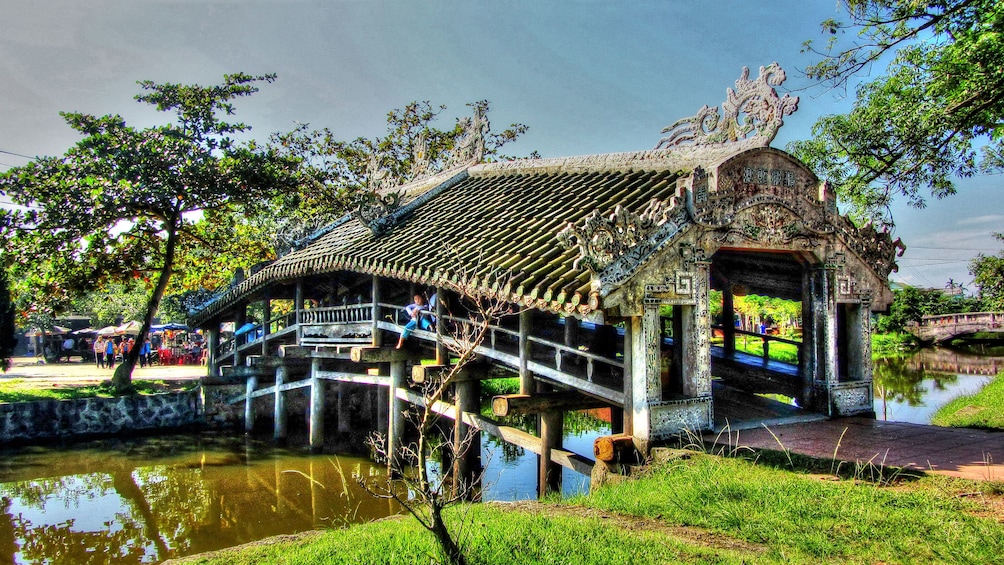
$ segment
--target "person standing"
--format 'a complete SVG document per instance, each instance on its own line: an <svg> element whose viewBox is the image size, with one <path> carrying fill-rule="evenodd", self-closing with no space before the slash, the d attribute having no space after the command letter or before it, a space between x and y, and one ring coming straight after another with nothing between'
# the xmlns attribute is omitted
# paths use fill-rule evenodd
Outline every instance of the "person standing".
<svg viewBox="0 0 1004 565"><path fill-rule="evenodd" d="M140 365L142 367L150 365L151 341L147 337L141 346L139 355Z"/></svg>
<svg viewBox="0 0 1004 565"><path fill-rule="evenodd" d="M113 339L108 338L105 343L105 353L107 368L109 369L113 369L115 364L116 349L115 344Z"/></svg>
<svg viewBox="0 0 1004 565"><path fill-rule="evenodd" d="M99 336L95 341L93 345L93 351L95 356L96 368L105 369L105 357L106 345L104 336Z"/></svg>

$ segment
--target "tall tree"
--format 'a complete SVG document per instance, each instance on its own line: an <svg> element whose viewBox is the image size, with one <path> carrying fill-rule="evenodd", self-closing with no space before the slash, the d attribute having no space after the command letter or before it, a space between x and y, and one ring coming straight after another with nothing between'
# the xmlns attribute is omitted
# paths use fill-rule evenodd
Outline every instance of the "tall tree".
<svg viewBox="0 0 1004 565"><path fill-rule="evenodd" d="M360 137L347 141L342 140L329 128L313 130L308 124L300 124L293 131L274 134L270 142L285 154L303 160L310 172L296 193L281 193L264 205L260 203L238 214L205 213L203 220L190 227L205 239L221 243L212 247L191 247L178 254L178 268L183 274L175 279L168 293L187 303L189 298L198 298L198 288L213 289L229 283L234 267L246 268L275 258L297 242L340 217L353 207L358 195L380 186L387 188L442 171L450 167L463 146L470 116L443 120L444 105L436 106L427 101L415 101L387 113L385 134L371 138ZM505 160L514 158L502 153L503 147L517 139L528 130L528 126L515 123L500 131L493 130L488 120L490 103L483 100L466 105L481 119L484 126L484 157L489 160Z"/></svg>
<svg viewBox="0 0 1004 565"><path fill-rule="evenodd" d="M15 309L8 286L7 272L4 270L0 272L0 371L6 372L10 367L10 361L17 343L15 332Z"/></svg>
<svg viewBox="0 0 1004 565"><path fill-rule="evenodd" d="M855 104L849 114L825 116L813 126L813 140L790 143L788 149L834 183L838 192L860 218L893 224L889 208L894 197L905 197L912 206L926 206L925 190L938 199L955 193L957 178L1004 169L1004 5L996 0L843 0L850 22L827 20L822 28L830 37L822 49L807 41L804 49L823 56L821 60L807 69L808 76L831 86L846 88L857 74L889 60L884 74L857 87ZM858 40L847 43L847 31L856 31Z"/></svg>
<svg viewBox="0 0 1004 565"><path fill-rule="evenodd" d="M0 179L0 191L25 208L5 211L0 216L0 228L13 259L24 266L52 261L64 287L75 293L91 290L105 282L149 277L151 288L139 340L144 340L173 272L177 250L207 243L191 232L193 213L252 207L296 186L299 181L299 160L251 142L241 143L232 137L251 128L243 123L227 121L234 112L233 100L258 92L258 82L273 82L275 75L252 76L240 73L225 76L222 84L210 86L139 82L143 92L135 98L174 115L173 123L144 129L132 128L118 115L95 116L81 113L62 113L67 124L85 137L62 156L42 158L23 167L9 170ZM134 349L112 377L118 392L128 391L139 348Z"/></svg>
<svg viewBox="0 0 1004 565"><path fill-rule="evenodd" d="M1004 311L1004 249L995 255L988 255L980 254L970 262L970 273L974 278L974 284L977 288L978 297L984 310L993 311ZM1004 244L1004 233L995 233L994 237Z"/></svg>

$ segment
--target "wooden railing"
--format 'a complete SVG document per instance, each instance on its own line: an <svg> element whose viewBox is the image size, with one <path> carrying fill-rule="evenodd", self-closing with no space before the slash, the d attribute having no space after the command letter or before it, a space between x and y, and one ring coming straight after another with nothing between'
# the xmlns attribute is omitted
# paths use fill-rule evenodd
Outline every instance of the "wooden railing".
<svg viewBox="0 0 1004 565"><path fill-rule="evenodd" d="M367 322L372 320L372 303L361 303L361 304L303 309L298 311L300 324L328 324L351 323Z"/></svg>
<svg viewBox="0 0 1004 565"><path fill-rule="evenodd" d="M738 329L733 329L734 335L743 335L757 338L762 340L762 358L766 361L770 359L769 352L771 342L783 343L793 345L797 347L797 359L801 359L801 348L802 342L783 338L767 334L746 331ZM712 325L712 329L716 329L726 333L726 329L720 325Z"/></svg>

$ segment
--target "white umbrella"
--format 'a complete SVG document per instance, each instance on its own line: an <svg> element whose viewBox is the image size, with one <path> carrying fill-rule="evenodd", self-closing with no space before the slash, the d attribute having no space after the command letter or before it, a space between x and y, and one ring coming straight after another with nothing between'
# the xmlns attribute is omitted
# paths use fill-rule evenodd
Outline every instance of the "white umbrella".
<svg viewBox="0 0 1004 565"><path fill-rule="evenodd" d="M115 334L118 328L117 326L108 326L103 328L102 328L97 331L97 335L102 336L110 336Z"/></svg>
<svg viewBox="0 0 1004 565"><path fill-rule="evenodd" d="M122 325L117 328L116 333L121 335L130 334L138 334L142 324L137 321L130 321Z"/></svg>

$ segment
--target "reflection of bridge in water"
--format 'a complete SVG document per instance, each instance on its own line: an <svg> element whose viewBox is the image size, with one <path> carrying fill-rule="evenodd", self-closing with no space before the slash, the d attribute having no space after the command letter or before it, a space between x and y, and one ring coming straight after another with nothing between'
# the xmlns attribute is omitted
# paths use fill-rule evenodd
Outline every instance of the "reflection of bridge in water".
<svg viewBox="0 0 1004 565"><path fill-rule="evenodd" d="M920 323L908 326L906 330L922 341L929 343L943 343L962 336L985 332L989 333L1004 332L1004 312L972 312L923 317Z"/></svg>
<svg viewBox="0 0 1004 565"><path fill-rule="evenodd" d="M911 369L926 371L975 375L994 376L1004 369L1004 357L980 356L945 348L926 348L916 353L907 360L907 366Z"/></svg>

